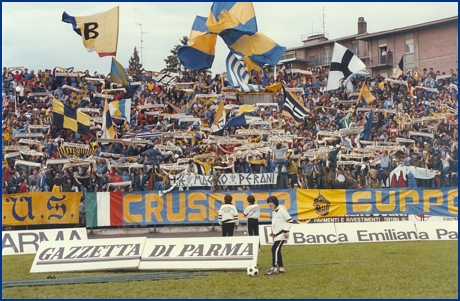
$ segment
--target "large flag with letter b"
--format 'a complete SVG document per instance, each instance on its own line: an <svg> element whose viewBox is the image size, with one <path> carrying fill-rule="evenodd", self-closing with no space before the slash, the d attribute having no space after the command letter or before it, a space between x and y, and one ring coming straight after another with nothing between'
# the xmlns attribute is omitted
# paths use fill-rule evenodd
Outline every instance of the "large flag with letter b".
<svg viewBox="0 0 460 301"><path fill-rule="evenodd" d="M109 56L116 56L119 26L119 8L118 6L107 11L88 16L73 17L64 12L62 15L62 20L63 22L72 24L74 31L82 37L83 44L88 51L96 51L100 57Z"/></svg>

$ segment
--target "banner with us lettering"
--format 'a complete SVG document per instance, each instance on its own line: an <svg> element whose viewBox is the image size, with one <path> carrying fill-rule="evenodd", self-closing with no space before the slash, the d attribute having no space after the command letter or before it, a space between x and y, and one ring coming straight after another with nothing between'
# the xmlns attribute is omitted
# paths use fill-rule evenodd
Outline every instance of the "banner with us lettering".
<svg viewBox="0 0 460 301"><path fill-rule="evenodd" d="M258 174L246 173L233 173L231 174L223 174L219 175L218 181L217 185L222 186L230 186L253 185L266 185L277 184L277 173L262 173ZM169 175L170 183L180 188L186 187L213 186L213 176L208 176L189 174L181 174L179 175Z"/></svg>
<svg viewBox="0 0 460 301"><path fill-rule="evenodd" d="M29 192L27 193L2 195L2 226L9 226L34 225L49 224L77 224L79 216L79 206L82 193L78 192Z"/></svg>

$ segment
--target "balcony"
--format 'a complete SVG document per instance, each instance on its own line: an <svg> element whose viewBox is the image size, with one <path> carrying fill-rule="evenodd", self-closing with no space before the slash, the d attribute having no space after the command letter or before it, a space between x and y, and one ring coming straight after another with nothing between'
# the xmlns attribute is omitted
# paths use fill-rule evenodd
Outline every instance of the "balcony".
<svg viewBox="0 0 460 301"><path fill-rule="evenodd" d="M315 59L310 59L308 65L311 68L323 67L328 66L331 64L331 58L313 58Z"/></svg>
<svg viewBox="0 0 460 301"><path fill-rule="evenodd" d="M393 67L393 56L379 56L381 55L369 58L368 62L367 67L372 69L373 68L386 68Z"/></svg>

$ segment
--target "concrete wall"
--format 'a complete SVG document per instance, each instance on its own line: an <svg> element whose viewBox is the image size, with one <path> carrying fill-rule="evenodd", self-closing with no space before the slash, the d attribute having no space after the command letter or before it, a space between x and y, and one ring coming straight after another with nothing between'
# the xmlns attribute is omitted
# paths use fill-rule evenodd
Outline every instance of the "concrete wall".
<svg viewBox="0 0 460 301"><path fill-rule="evenodd" d="M241 100L246 104L266 103L272 103L276 102L275 99L275 94L271 93L258 93L256 94L239 94L240 100Z"/></svg>

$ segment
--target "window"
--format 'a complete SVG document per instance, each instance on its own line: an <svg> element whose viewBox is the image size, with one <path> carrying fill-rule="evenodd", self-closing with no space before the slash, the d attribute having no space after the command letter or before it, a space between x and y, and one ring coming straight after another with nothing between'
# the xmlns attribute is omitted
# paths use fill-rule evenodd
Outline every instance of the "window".
<svg viewBox="0 0 460 301"><path fill-rule="evenodd" d="M406 54L405 57L405 63L407 64L414 63L414 54L412 53L410 54Z"/></svg>
<svg viewBox="0 0 460 301"><path fill-rule="evenodd" d="M281 59L282 60L295 59L295 51L290 51L292 52L286 52Z"/></svg>
<svg viewBox="0 0 460 301"><path fill-rule="evenodd" d="M319 65L319 60L317 55L315 56L310 56L309 61L310 61L310 65L311 67L315 67Z"/></svg>
<svg viewBox="0 0 460 301"><path fill-rule="evenodd" d="M388 60L386 50L387 50L387 46L386 45L384 46L380 46L379 49L380 64L386 64Z"/></svg>
<svg viewBox="0 0 460 301"><path fill-rule="evenodd" d="M352 51L355 55L359 56L359 43L357 42L353 42L352 45Z"/></svg>
<svg viewBox="0 0 460 301"><path fill-rule="evenodd" d="M378 43L379 47L382 46L386 46L386 39L381 39L377 41L379 42Z"/></svg>
<svg viewBox="0 0 460 301"><path fill-rule="evenodd" d="M288 52L285 54L285 58L282 59L291 59L295 58L295 51L291 51L293 52Z"/></svg>
<svg viewBox="0 0 460 301"><path fill-rule="evenodd" d="M406 39L406 53L414 53L414 49L413 38L409 38L411 39Z"/></svg>
<svg viewBox="0 0 460 301"><path fill-rule="evenodd" d="M330 64L330 49L329 47L325 47L324 50L324 65L326 65Z"/></svg>

